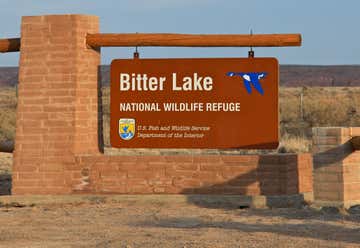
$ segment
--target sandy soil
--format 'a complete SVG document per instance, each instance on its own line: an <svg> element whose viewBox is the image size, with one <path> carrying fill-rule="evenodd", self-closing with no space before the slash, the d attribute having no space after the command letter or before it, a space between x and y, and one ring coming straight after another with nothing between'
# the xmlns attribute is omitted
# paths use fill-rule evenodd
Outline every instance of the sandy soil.
<svg viewBox="0 0 360 248"><path fill-rule="evenodd" d="M240 209L236 206L229 210L229 205L214 204L194 201L191 197L145 196L97 196L43 197L1 196L0 201L0 247L122 247L127 248L146 247L157 248L167 247L176 248L209 247L213 248L222 247L360 247L360 207L352 209L349 213L334 213L334 209L326 210L318 210L307 207L300 209ZM10 186L10 181L12 155L2 153L0 157L0 192L6 192Z"/></svg>
<svg viewBox="0 0 360 248"><path fill-rule="evenodd" d="M299 209L227 209L223 207L200 206L184 202L152 201L145 201L127 200L115 202L108 201L104 198L94 196L85 202L73 204L38 204L25 206L17 204L3 205L0 209L0 247L124 247L128 248L143 247L270 247L360 247L360 211L345 215L315 210L309 208Z"/></svg>

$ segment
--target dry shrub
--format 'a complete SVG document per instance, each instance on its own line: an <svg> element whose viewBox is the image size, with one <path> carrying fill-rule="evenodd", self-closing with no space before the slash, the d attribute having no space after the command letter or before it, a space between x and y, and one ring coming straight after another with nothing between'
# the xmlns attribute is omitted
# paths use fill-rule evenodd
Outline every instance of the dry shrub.
<svg viewBox="0 0 360 248"><path fill-rule="evenodd" d="M341 92L327 92L323 90L319 91L315 89L313 92L305 94L304 99L304 117L305 121L309 123L309 126L347 126L349 123L349 118L348 113L352 105L351 99L345 95Z"/></svg>
<svg viewBox="0 0 360 248"><path fill-rule="evenodd" d="M102 90L102 101L103 121L103 132L104 144L106 147L110 147L110 88L108 87L103 87Z"/></svg>
<svg viewBox="0 0 360 248"><path fill-rule="evenodd" d="M110 147L111 146L110 143L110 116L108 115L103 115L103 132L104 144L106 147Z"/></svg>
<svg viewBox="0 0 360 248"><path fill-rule="evenodd" d="M16 121L15 115L15 111L7 109L0 109L0 140L12 140L14 139L15 129L15 119Z"/></svg>
<svg viewBox="0 0 360 248"><path fill-rule="evenodd" d="M299 129L299 123L301 123L300 104L300 90L296 88L291 89L287 88L281 88L280 91L279 101L280 119L280 129L281 135L284 135L290 133L294 135L301 135L301 129Z"/></svg>
<svg viewBox="0 0 360 248"><path fill-rule="evenodd" d="M102 96L102 105L103 115L109 116L110 114L110 88L108 87L103 87L102 90L101 94Z"/></svg>
<svg viewBox="0 0 360 248"><path fill-rule="evenodd" d="M1 88L0 91L0 141L7 140L13 140L15 136L16 111L16 93L15 88Z"/></svg>
<svg viewBox="0 0 360 248"><path fill-rule="evenodd" d="M291 136L287 134L283 136L282 135L278 150L279 153L300 153L309 152L311 147L311 142L307 137Z"/></svg>
<svg viewBox="0 0 360 248"><path fill-rule="evenodd" d="M324 88L315 87L313 88L282 88L280 91L280 115L281 133L282 135L289 134L299 136L305 135L310 138L311 134L311 128L318 126L360 126L360 120L359 116L360 110L360 88L355 87L349 88L338 88L340 87ZM301 92L303 92L303 117L301 117L300 96Z"/></svg>

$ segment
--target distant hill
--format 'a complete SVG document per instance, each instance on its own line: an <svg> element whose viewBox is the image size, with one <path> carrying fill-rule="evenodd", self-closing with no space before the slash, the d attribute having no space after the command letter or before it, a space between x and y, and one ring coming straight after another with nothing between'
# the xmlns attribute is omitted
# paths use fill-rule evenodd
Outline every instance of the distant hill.
<svg viewBox="0 0 360 248"><path fill-rule="evenodd" d="M280 85L283 86L295 87L302 86L360 86L360 65L332 66L320 66L298 65L282 65L280 68Z"/></svg>
<svg viewBox="0 0 360 248"><path fill-rule="evenodd" d="M287 87L312 86L356 86L360 87L360 65L328 66L298 65L280 65L280 85ZM18 74L18 67L0 67L0 86L13 86L17 84ZM101 68L101 82L103 86L109 85L110 79L110 66L104 64Z"/></svg>

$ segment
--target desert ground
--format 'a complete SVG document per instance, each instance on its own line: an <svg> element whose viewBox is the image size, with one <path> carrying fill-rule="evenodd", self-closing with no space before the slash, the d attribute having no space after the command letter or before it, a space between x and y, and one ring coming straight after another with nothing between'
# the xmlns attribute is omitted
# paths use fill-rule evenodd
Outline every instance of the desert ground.
<svg viewBox="0 0 360 248"><path fill-rule="evenodd" d="M220 200L215 196L208 196L198 199L194 196L148 195L143 196L119 195L75 195L71 196L0 196L0 247L122 247L126 248L149 247L189 248L198 247L224 248L233 247L360 247L360 206L356 206L348 210L340 210L333 208L320 209L304 204L296 208L257 209L245 207L236 203ZM4 180L0 182L4 190L9 187L7 179L10 179L12 156L5 153L0 153L1 171Z"/></svg>
<svg viewBox="0 0 360 248"><path fill-rule="evenodd" d="M189 247L285 247L360 247L360 211L346 215L323 210L316 210L306 207L298 209L229 209L225 206L211 205L196 205L181 199L177 200L170 196L155 197L155 199L148 197L126 197L122 199L113 200L108 196L83 196L82 200L75 203L44 203L24 205L16 203L2 205L0 209L0 247L122 247L126 248L145 247Z"/></svg>

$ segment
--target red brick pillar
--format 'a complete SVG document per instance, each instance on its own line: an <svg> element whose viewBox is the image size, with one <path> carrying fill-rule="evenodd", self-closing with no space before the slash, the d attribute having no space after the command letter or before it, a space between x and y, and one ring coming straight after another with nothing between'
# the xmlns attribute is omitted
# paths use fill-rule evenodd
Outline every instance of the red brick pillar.
<svg viewBox="0 0 360 248"><path fill-rule="evenodd" d="M360 203L360 151L354 151L349 141L354 136L360 136L360 127L347 128L335 127L330 127L328 128L313 128L313 145L314 157L313 161L314 171L314 197L316 205L325 206L347 207Z"/></svg>
<svg viewBox="0 0 360 248"><path fill-rule="evenodd" d="M50 15L48 16L31 16L22 18L21 31L21 42L18 102L14 159L12 194L43 194L70 193L72 180L77 177L67 170L75 165L75 154L98 153L98 68L100 61L100 51L86 46L86 33L98 33L98 17L81 15Z"/></svg>

